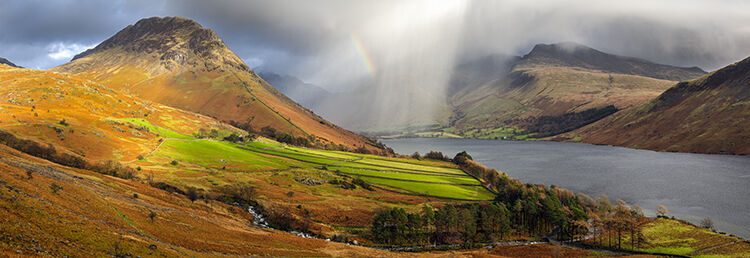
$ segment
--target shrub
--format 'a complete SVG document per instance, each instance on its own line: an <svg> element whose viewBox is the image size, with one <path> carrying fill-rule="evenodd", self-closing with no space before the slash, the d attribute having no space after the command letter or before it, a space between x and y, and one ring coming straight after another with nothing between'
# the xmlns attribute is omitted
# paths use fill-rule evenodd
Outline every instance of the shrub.
<svg viewBox="0 0 750 258"><path fill-rule="evenodd" d="M196 187L191 187L188 187L185 194L191 202L193 202L198 199L199 195L198 190Z"/></svg>
<svg viewBox="0 0 750 258"><path fill-rule="evenodd" d="M356 178L352 180L352 184L361 186L363 188L370 191L374 191L374 190L370 184L360 178Z"/></svg>
<svg viewBox="0 0 750 258"><path fill-rule="evenodd" d="M473 160L473 159L466 151L462 151L462 152L456 154L453 160L456 164L464 164L466 160Z"/></svg>
<svg viewBox="0 0 750 258"><path fill-rule="evenodd" d="M310 232L310 222L306 220L302 219L297 219L288 208L284 207L275 207L268 210L268 217L267 221L270 226L276 229L287 231Z"/></svg>
<svg viewBox="0 0 750 258"><path fill-rule="evenodd" d="M57 194L59 190L63 190L61 189L63 188L55 183L52 183L49 187L52 191L53 193Z"/></svg>
<svg viewBox="0 0 750 258"><path fill-rule="evenodd" d="M175 166L179 164L180 163L176 160L173 160L169 163L174 166Z"/></svg>
<svg viewBox="0 0 750 258"><path fill-rule="evenodd" d="M431 151L424 155L424 158L436 160L447 160L449 159L445 156L444 156L442 152L432 151Z"/></svg>
<svg viewBox="0 0 750 258"><path fill-rule="evenodd" d="M238 183L230 185L224 185L216 190L222 195L217 200L227 203L236 203L245 206L247 206L255 204L256 191L254 187L246 183Z"/></svg>

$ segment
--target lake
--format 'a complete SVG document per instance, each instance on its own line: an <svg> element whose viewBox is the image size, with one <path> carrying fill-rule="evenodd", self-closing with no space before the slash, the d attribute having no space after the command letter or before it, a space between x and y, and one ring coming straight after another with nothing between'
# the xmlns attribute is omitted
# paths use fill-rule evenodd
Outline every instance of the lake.
<svg viewBox="0 0 750 258"><path fill-rule="evenodd" d="M423 154L431 150L440 151L451 157L464 149L477 161L487 166L504 172L527 183L554 185L577 192L583 192L594 198L605 193L613 203L618 199L641 206L649 216L654 216L657 205L662 204L668 207L669 215L698 224L701 219L709 217L714 221L718 230L750 239L750 157L746 156L658 152L617 147L574 143L539 141L505 141L472 139L407 138L381 140L399 154L410 154L417 151Z"/></svg>

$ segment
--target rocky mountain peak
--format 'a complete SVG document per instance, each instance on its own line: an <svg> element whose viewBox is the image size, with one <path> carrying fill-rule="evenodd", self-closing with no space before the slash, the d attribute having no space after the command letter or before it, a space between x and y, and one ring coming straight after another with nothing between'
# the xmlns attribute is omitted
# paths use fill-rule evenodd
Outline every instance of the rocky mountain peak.
<svg viewBox="0 0 750 258"><path fill-rule="evenodd" d="M136 55L149 56L158 60L161 66L169 70L173 70L178 67L187 66L198 67L208 70L215 70L227 65L249 71L249 69L223 42L213 30L205 28L195 21L180 17L154 17L144 19L126 27L110 38L95 47L75 56L73 60L79 59L99 53L106 52L124 54L130 56Z"/></svg>
<svg viewBox="0 0 750 258"><path fill-rule="evenodd" d="M696 78L707 73L698 67L686 68L654 63L650 61L638 58L621 56L606 53L587 46L576 43L568 42L553 44L539 44L535 45L531 52L523 57L519 64L524 65L551 65L556 66L579 67L607 72L637 75L660 79L679 81L688 80Z"/></svg>

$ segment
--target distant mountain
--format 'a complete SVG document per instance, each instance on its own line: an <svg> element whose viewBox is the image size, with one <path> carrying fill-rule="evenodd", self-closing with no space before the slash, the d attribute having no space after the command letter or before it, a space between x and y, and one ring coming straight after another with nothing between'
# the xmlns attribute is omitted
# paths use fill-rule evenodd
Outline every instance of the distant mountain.
<svg viewBox="0 0 750 258"><path fill-rule="evenodd" d="M581 45L570 43L548 45L538 44L524 57L487 57L459 65L454 73L449 101L454 111L450 123L446 125L446 131L469 137L488 138L503 138L508 133L499 133L501 128L511 129L515 137L533 133L537 136L548 136L578 128L606 116L617 110L627 109L656 97L679 80L685 80L698 77L706 73L697 68L684 68L658 64L635 58L612 55Z"/></svg>
<svg viewBox="0 0 750 258"><path fill-rule="evenodd" d="M692 81L679 83L654 99L631 110L623 111L566 135L559 139L578 140L589 143L606 144L663 151L711 153L750 154L750 130L747 126L747 122L750 118L750 57Z"/></svg>
<svg viewBox="0 0 750 258"><path fill-rule="evenodd" d="M580 44L572 43L560 43L558 44L539 44L535 46L529 54L525 55L518 64L520 66L534 66L539 65L546 66L550 65L568 67L576 67L610 73L636 75L659 79L678 81L694 79L707 73L698 67L685 68L653 63L646 60L630 57L619 56L606 53L597 50Z"/></svg>
<svg viewBox="0 0 750 258"><path fill-rule="evenodd" d="M258 75L284 94L296 102L303 106L314 110L318 108L321 103L331 96L331 93L319 86L304 82L295 77L287 75L281 75L269 72L262 72Z"/></svg>
<svg viewBox="0 0 750 258"><path fill-rule="evenodd" d="M152 18L141 20L127 27L94 48L75 56L71 62L51 69L53 71L69 73L99 82L114 89L152 101L214 117L220 120L249 124L255 131L268 126L300 138L305 137L323 144L339 144L353 148L363 147L376 151L380 150L375 143L366 138L343 129L328 122L291 100L258 76L234 53L224 43L212 30L204 28L195 21L178 17Z"/></svg>
<svg viewBox="0 0 750 258"><path fill-rule="evenodd" d="M11 66L11 67L22 68L22 67L16 65L8 60L4 58L0 57L0 64L3 64Z"/></svg>

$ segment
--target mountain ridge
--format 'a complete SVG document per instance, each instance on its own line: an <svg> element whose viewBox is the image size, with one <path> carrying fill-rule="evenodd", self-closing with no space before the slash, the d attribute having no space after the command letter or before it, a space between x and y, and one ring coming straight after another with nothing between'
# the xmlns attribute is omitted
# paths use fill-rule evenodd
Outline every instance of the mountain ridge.
<svg viewBox="0 0 750 258"><path fill-rule="evenodd" d="M8 60L8 59L0 57L0 64L3 64L8 65L15 68L22 68L22 67L15 64Z"/></svg>
<svg viewBox="0 0 750 258"><path fill-rule="evenodd" d="M117 90L163 104L214 117L222 121L246 125L256 131L266 127L330 147L354 149L362 148L381 153L384 148L368 138L352 133L325 120L308 109L297 104L257 75L233 52L223 42L212 30L204 28L194 21L178 17L153 17L141 20L123 29L94 48L86 51L67 63L49 70L69 73L102 83Z"/></svg>
<svg viewBox="0 0 750 258"><path fill-rule="evenodd" d="M606 53L590 47L581 44L569 42L552 44L536 44L529 53L523 56L517 65L533 65L534 62L541 63L552 60L558 61L551 63L555 65L578 67L589 69L597 69L602 71L615 73L637 75L660 79L679 81L695 78L707 73L698 67L680 67L656 63L644 59L617 55Z"/></svg>
<svg viewBox="0 0 750 258"><path fill-rule="evenodd" d="M679 80L698 77L704 73L698 69L676 67L658 64L639 59L608 54L583 45L571 43L538 44L528 53L522 57L514 56L501 57L504 61L482 58L460 65L453 77L448 103L453 107L453 114L444 131L466 137L481 138L500 138L529 137L525 131L534 132L536 127L558 127L548 122L567 121L584 113L593 115L573 124L559 125L560 128L578 128L614 110L628 109L656 97ZM495 133L499 130L509 130L514 133ZM476 72L479 68L485 70L488 65L491 71ZM544 125L539 124L543 116ZM462 66L474 67L468 70ZM649 71L652 67L658 70ZM669 78L674 80L658 79Z"/></svg>
<svg viewBox="0 0 750 258"><path fill-rule="evenodd" d="M258 75L288 97L303 106L314 110L319 107L320 104L332 96L332 93L317 85L305 82L293 76L280 74L269 72L259 72Z"/></svg>

